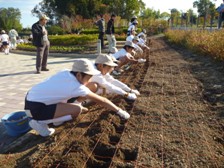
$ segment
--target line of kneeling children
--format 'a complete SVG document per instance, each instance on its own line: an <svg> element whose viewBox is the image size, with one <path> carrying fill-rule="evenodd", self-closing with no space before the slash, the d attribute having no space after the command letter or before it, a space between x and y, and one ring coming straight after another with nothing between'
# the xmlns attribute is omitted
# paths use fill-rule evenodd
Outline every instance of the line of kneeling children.
<svg viewBox="0 0 224 168"><path fill-rule="evenodd" d="M135 100L140 94L138 90L130 87L112 76L111 74L116 75L120 75L123 66L125 66L126 71L133 63L144 63L146 60L142 58L135 59L135 57L131 54L135 55L135 46L133 41L127 40L123 48L118 51L114 47L114 53L108 54L102 54L98 55L94 63L87 59L79 59L75 60L71 69L66 69L59 72L31 88L27 93L25 100L25 106L24 108L27 114L31 119L29 123L30 127L35 130L43 137L52 135L56 130L53 128L49 128L48 124L54 123L52 125L58 126L67 121L76 119L81 113L89 112L87 108L83 106L83 102L92 101L114 112L122 118L125 119L130 119L130 114L113 103L108 99L102 96L102 94L115 94L120 95L130 100Z"/></svg>

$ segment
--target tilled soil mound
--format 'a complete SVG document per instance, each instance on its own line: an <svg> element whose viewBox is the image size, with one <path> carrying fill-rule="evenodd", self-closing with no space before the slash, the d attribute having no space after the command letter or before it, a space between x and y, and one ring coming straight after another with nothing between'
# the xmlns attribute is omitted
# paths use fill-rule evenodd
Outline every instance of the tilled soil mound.
<svg viewBox="0 0 224 168"><path fill-rule="evenodd" d="M178 168L183 167L224 167L224 106L223 85L224 79L222 63L216 62L205 56L198 56L182 49L174 49L166 44L162 38L151 39L150 52L143 53L148 62L141 64L132 65L130 69L122 73L118 78L132 87L137 89L142 93L134 103L119 96L107 97L121 108L125 109L131 114L131 118L127 121L123 120L113 112L107 110L97 105L88 105L89 111L88 113L80 115L75 122L69 122L57 128L54 136L47 138L43 138L37 135L33 135L26 143L9 150L6 154L2 154L0 158L1 166L6 167L78 167L115 167L123 168L142 167L174 167Z"/></svg>

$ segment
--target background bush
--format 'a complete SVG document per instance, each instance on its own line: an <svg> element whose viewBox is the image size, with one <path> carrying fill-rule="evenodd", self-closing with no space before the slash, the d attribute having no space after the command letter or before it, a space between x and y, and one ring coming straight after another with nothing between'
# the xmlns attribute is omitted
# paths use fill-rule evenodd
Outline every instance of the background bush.
<svg viewBox="0 0 224 168"><path fill-rule="evenodd" d="M76 34L72 35L62 35L56 36L58 35L53 36L49 36L49 39L51 43L51 45L61 45L65 46L74 45L85 45L93 43L97 41L98 37L99 36L95 34L93 35L79 35Z"/></svg>
<svg viewBox="0 0 224 168"><path fill-rule="evenodd" d="M224 44L223 35L224 31L223 29L221 30L210 31L206 30L188 30L190 31L183 30L168 30L165 34L165 36L169 42L179 45L183 46L195 52L201 53L202 54L211 56L216 59L223 60L224 60Z"/></svg>

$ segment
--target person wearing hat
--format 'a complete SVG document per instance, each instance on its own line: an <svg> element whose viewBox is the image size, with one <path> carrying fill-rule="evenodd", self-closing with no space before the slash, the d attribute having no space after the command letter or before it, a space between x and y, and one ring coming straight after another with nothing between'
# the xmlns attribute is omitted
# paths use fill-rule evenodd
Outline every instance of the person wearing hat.
<svg viewBox="0 0 224 168"><path fill-rule="evenodd" d="M144 35L144 40L146 40L146 35L147 37L146 33L146 29L142 29L142 30L137 36L140 38L141 35L143 37Z"/></svg>
<svg viewBox="0 0 224 168"><path fill-rule="evenodd" d="M146 49L149 50L151 49L147 46L146 41L147 34L146 36L146 30L144 29L141 30L143 31L139 33L137 37L139 38L139 42L137 44L144 50Z"/></svg>
<svg viewBox="0 0 224 168"><path fill-rule="evenodd" d="M114 33L115 35L114 21L116 17L115 13L114 15L113 13L111 16L111 19L108 21L106 31L106 35L108 43L109 48L109 52L111 52L112 47L116 47L116 39Z"/></svg>
<svg viewBox="0 0 224 168"><path fill-rule="evenodd" d="M121 70L120 70L123 65L130 63L136 63L139 61L135 59L131 54L133 51L135 47L133 43L130 41L126 41L124 47L114 54L111 55L117 60L119 60L118 66L114 68L115 69L111 72L115 75L119 75L121 74Z"/></svg>
<svg viewBox="0 0 224 168"><path fill-rule="evenodd" d="M133 42L133 43L135 47L135 48L132 52L134 56L136 53L135 51L140 52L142 54L143 54L143 50L141 48L138 44L138 43L140 39L136 36L134 35L136 34L135 31L131 31L133 32L126 38L126 41L130 41Z"/></svg>
<svg viewBox="0 0 224 168"><path fill-rule="evenodd" d="M36 73L39 74L40 74L40 71L49 71L49 69L47 67L47 61L49 53L50 43L48 39L48 33L45 27L47 22L50 19L44 14L40 14L39 17L39 21L33 24L32 27L33 45L35 45L37 49L36 64Z"/></svg>
<svg viewBox="0 0 224 168"><path fill-rule="evenodd" d="M143 50L142 49L139 45L140 40L136 35L132 40L133 44L134 42L135 50L133 51L139 52L137 53L143 54Z"/></svg>
<svg viewBox="0 0 224 168"><path fill-rule="evenodd" d="M10 54L9 53L9 37L6 33L4 29L3 31L2 29L0 37L0 41L2 42L3 49L6 55Z"/></svg>
<svg viewBox="0 0 224 168"><path fill-rule="evenodd" d="M118 66L117 61L110 56L110 55L105 54L101 54L96 58L95 63L96 69L102 73L94 75L93 76L90 80L90 83L92 83L92 85L96 83L98 85L97 94L117 94L123 96L128 99L130 100L134 100L138 97L135 95L140 95L139 91L137 90L132 89L125 84L120 81L116 79L112 76L110 74L114 69L114 67Z"/></svg>
<svg viewBox="0 0 224 168"><path fill-rule="evenodd" d="M134 20L129 27L127 31L127 36L129 36L132 32L136 32L137 28L138 21L136 20Z"/></svg>
<svg viewBox="0 0 224 168"><path fill-rule="evenodd" d="M133 16L132 17L128 25L129 26L131 26L132 22L136 20L137 20L137 16L135 15Z"/></svg>
<svg viewBox="0 0 224 168"><path fill-rule="evenodd" d="M66 121L74 119L82 112L86 112L88 109L81 106L80 104L68 103L70 99L76 98L78 100L84 98L89 99L117 113L121 117L127 120L130 116L127 112L121 109L107 99L94 93L96 90L88 86L88 82L92 76L101 73L95 69L91 61L84 59L79 59L75 60L71 70L63 70L52 76L40 83L32 87L28 92L25 99L25 106L24 108L28 116L29 116L33 119L29 123L30 127L37 131L41 136L48 136L53 134L55 130L53 128L49 128L48 124L52 123L55 125L59 125ZM90 91L93 90L94 92Z"/></svg>

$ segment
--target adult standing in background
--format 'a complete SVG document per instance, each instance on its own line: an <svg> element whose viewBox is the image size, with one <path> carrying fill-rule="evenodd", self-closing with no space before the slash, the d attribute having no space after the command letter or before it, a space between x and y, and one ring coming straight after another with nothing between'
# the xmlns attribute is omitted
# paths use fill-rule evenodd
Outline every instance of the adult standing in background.
<svg viewBox="0 0 224 168"><path fill-rule="evenodd" d="M9 38L11 43L11 47L12 49L16 49L17 45L16 41L17 43L17 40L18 34L16 30L13 28L9 31Z"/></svg>
<svg viewBox="0 0 224 168"><path fill-rule="evenodd" d="M39 21L33 24L32 27L33 43L37 48L36 66L36 73L39 74L40 74L40 71L49 71L49 69L47 69L47 60L49 53L50 43L48 39L48 33L45 27L46 24L49 19L45 14L40 14L39 19Z"/></svg>
<svg viewBox="0 0 224 168"><path fill-rule="evenodd" d="M224 0L223 0L223 4L222 2L221 5L216 9L219 13L218 24L218 29L220 29L222 25L222 23L224 20Z"/></svg>
<svg viewBox="0 0 224 168"><path fill-rule="evenodd" d="M114 21L116 17L116 16L117 15L113 14L112 13L111 18L108 22L107 24L106 35L109 47L109 52L113 51L112 50L112 47L116 47L116 41L114 33L115 33L114 26Z"/></svg>
<svg viewBox="0 0 224 168"><path fill-rule="evenodd" d="M97 25L99 29L99 34L98 39L102 40L101 41L101 46L102 50L105 46L104 45L104 41L105 27L105 21L102 14L98 15L100 16L100 19L94 23L96 24L94 25Z"/></svg>

